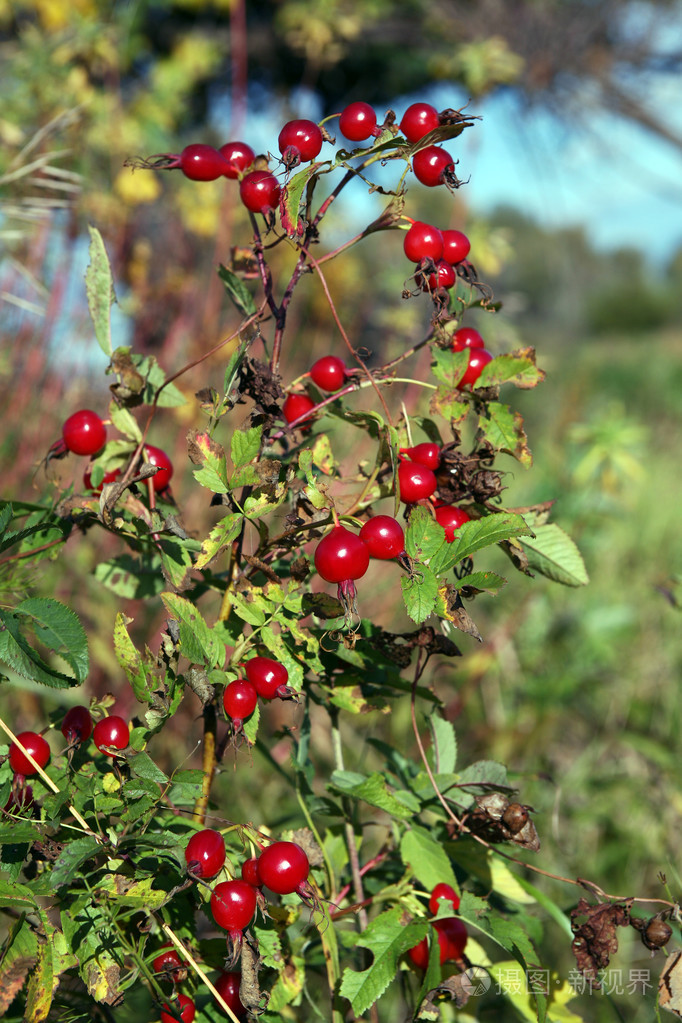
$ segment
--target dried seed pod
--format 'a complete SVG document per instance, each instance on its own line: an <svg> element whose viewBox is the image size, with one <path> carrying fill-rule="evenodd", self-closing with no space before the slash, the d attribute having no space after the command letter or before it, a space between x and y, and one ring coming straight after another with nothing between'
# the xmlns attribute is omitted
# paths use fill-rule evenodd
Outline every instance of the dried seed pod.
<svg viewBox="0 0 682 1023"><path fill-rule="evenodd" d="M528 808L516 802L511 802L506 808L502 816L502 820L508 829L513 834L518 834L526 824L529 818Z"/></svg>

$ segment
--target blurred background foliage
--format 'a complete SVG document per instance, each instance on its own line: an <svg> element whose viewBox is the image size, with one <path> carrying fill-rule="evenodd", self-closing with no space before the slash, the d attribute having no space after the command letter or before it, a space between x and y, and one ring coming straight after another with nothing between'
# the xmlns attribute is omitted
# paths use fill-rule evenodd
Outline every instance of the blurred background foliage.
<svg viewBox="0 0 682 1023"><path fill-rule="evenodd" d="M100 228L113 264L119 303L114 321L115 341L156 355L170 373L234 330L238 322L213 271L235 245L248 244L248 225L233 183L193 183L176 174L123 169L126 157L179 152L188 142L222 143L233 137L274 149L278 124L289 115L327 115L358 97L401 113L406 95L449 80L476 98L503 87L572 119L588 104L635 121L677 146L674 130L642 101L647 80L672 68L676 55L661 43L679 4L608 2L389 2L385 0L244 2L240 0L146 0L133 4L83 0L0 0L0 243L0 295L3 497L37 503L82 480L76 458L46 471L38 466L68 412L84 405L105 409L108 383L87 315L82 277L87 260L87 222ZM585 227L547 229L513 208L479 219L466 207L466 188L453 197L412 185L407 197L410 215L468 231L478 269L504 304L501 315L469 314L494 353L532 342L549 377L541 389L513 397L524 416L535 463L529 474L509 459L506 503L521 506L555 497L554 518L577 539L592 577L589 587L575 592L516 576L497 598L479 597L471 608L485 643L463 637L461 662L435 666L431 680L458 728L462 764L478 757L503 759L516 774L523 799L536 808L545 870L590 878L612 893L664 896L658 873L675 882L682 806L679 613L673 577L682 564L679 422L682 409L682 249L665 266L652 268L644 248L597 252ZM88 695L39 692L28 686L3 686L0 707L19 729L32 727L61 701L113 690L124 713L135 710L110 646L114 614L121 610L134 619L137 638L155 646L165 616L160 601L134 599L120 580L115 593L93 578L97 563L120 551L110 536L75 534L57 561L47 557L25 577L12 565L11 586L53 593L77 609L89 631L93 669ZM423 336L428 318L427 298L400 299L408 269L398 233L375 234L326 268L329 285L351 339L386 360ZM186 470L186 430L201 421L194 391L222 383L223 354L181 379L188 405L158 415L149 438L169 450L178 468L173 488L187 529L200 535L216 519ZM312 279L304 280L291 314L285 386L322 354L343 352L324 298ZM396 573L373 565L361 612L401 631L407 623L392 601ZM381 209L379 199L357 201L358 210L338 204L327 227L333 248ZM195 706L156 739L155 757L174 757L173 743L201 736ZM384 733L384 720L369 714L344 731L357 763L372 755L366 739ZM248 788L235 792L228 764L221 782L233 819L254 819ZM289 744L276 731L296 719L288 706L271 725L273 756L286 759ZM294 813L272 785L262 824ZM397 707L390 726L410 746L408 707ZM566 976L572 964L567 939L556 930L552 936ZM633 943L617 965L649 965L642 948ZM590 1002L589 1019L615 1018L607 998ZM567 908L577 900L576 890L556 885L548 889ZM282 245L272 253L274 273L290 263ZM270 778L268 765L255 753L251 770ZM483 566L510 575L502 555ZM649 1019L646 1008L629 1006L627 1019ZM322 770L328 754L322 735L316 752ZM217 435L224 442L237 417ZM4 589L10 567L0 562Z"/></svg>

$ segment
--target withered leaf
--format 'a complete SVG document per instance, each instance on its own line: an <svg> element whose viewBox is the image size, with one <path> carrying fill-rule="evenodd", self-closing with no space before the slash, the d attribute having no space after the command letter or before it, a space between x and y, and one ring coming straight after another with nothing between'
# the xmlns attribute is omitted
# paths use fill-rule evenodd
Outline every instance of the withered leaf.
<svg viewBox="0 0 682 1023"><path fill-rule="evenodd" d="M26 956L15 959L7 969L3 969L1 977L2 983L0 990L0 1015L5 1013L23 986L28 975L35 965L36 961L36 956Z"/></svg>
<svg viewBox="0 0 682 1023"><path fill-rule="evenodd" d="M459 1008L466 1004L471 994L476 992L468 973L464 972L450 977L441 982L437 987L427 992L417 1014L419 1019L431 1019L436 1020L441 1017L438 1001L448 997Z"/></svg>
<svg viewBox="0 0 682 1023"><path fill-rule="evenodd" d="M629 926L632 899L619 903L602 903L592 906L582 897L571 913L571 925L574 935L572 946L577 966L586 978L591 979L596 987L600 987L597 973L609 965L611 955L616 954L618 947L617 926ZM578 922L583 918L583 923Z"/></svg>
<svg viewBox="0 0 682 1023"><path fill-rule="evenodd" d="M669 956L661 973L658 986L659 1006L682 1019L682 950L678 949Z"/></svg>
<svg viewBox="0 0 682 1023"><path fill-rule="evenodd" d="M439 612L459 630L481 642L483 637L464 606L458 591L453 585L448 584L439 589L438 593L442 600Z"/></svg>
<svg viewBox="0 0 682 1023"><path fill-rule="evenodd" d="M467 818L467 826L470 832L492 843L507 841L516 844L529 851L537 852L540 847L540 841L534 824L529 815L533 808L510 800L501 792L493 792L488 794L476 797L477 808Z"/></svg>

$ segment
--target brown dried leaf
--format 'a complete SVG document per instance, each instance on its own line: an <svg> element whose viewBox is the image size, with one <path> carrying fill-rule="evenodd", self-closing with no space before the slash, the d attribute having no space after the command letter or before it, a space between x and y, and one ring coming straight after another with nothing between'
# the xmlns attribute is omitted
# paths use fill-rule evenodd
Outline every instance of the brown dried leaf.
<svg viewBox="0 0 682 1023"><path fill-rule="evenodd" d="M0 1014L4 1014L20 991L29 973L35 965L37 957L22 957L14 960L9 968L3 968L0 974Z"/></svg>
<svg viewBox="0 0 682 1023"><path fill-rule="evenodd" d="M678 949L669 956L661 974L658 988L659 1006L682 1019L682 950Z"/></svg>
<svg viewBox="0 0 682 1023"><path fill-rule="evenodd" d="M476 798L477 808L467 818L467 826L471 832L491 843L496 843L505 841L514 843L529 851L537 852L540 848L540 841L534 823L529 817L532 807L514 801L510 802L503 793L493 792Z"/></svg>
<svg viewBox="0 0 682 1023"><path fill-rule="evenodd" d="M602 903L592 906L582 897L571 913L571 926L575 936L572 943L572 949L575 956L578 969L599 988L598 972L609 965L611 955L617 953L618 945L616 930L617 926L629 926L632 898L622 903ZM580 918L585 918L583 922L579 923Z"/></svg>
<svg viewBox="0 0 682 1023"><path fill-rule="evenodd" d="M468 973L464 972L450 977L441 982L437 987L427 992L417 1014L417 1019L431 1019L436 1020L440 1018L440 1009L437 1002L445 998L455 1002L456 1007L459 1008L466 1004L470 996L474 991L474 987Z"/></svg>
<svg viewBox="0 0 682 1023"><path fill-rule="evenodd" d="M459 593L455 586L447 584L438 590L439 602L436 609L440 616L451 622L459 630L482 642L482 636L464 606Z"/></svg>

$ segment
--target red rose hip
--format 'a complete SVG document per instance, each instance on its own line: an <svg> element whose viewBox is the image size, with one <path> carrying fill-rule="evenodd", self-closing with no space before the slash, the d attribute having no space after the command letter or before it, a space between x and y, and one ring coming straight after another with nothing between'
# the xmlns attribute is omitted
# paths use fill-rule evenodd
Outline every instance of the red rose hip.
<svg viewBox="0 0 682 1023"><path fill-rule="evenodd" d="M163 1009L169 1011L162 1011L160 1017L162 1023L177 1023L177 1015L181 1017L182 1023L192 1023L195 1017L195 1004L190 997L180 992L172 1004L175 1015L171 1014L171 1006L166 1004Z"/></svg>
<svg viewBox="0 0 682 1023"><path fill-rule="evenodd" d="M309 874L310 867L307 855L299 845L292 842L281 841L273 843L262 851L258 859L258 875L261 883L272 891L278 894L290 894L296 892L307 894L304 886Z"/></svg>
<svg viewBox="0 0 682 1023"><path fill-rule="evenodd" d="M98 750L108 756L115 757L117 751L125 749L129 743L129 727L125 719L117 715L111 715L95 723L93 731L93 740Z"/></svg>
<svg viewBox="0 0 682 1023"><path fill-rule="evenodd" d="M356 101L345 107L339 118L339 127L343 135L351 141L363 141L374 135L377 122L377 117L375 111L368 103L361 101Z"/></svg>
<svg viewBox="0 0 682 1023"><path fill-rule="evenodd" d="M88 740L91 735L93 730L93 722L89 710L83 706L73 706L66 714L63 720L61 728L62 733L69 743L81 743Z"/></svg>
<svg viewBox="0 0 682 1023"><path fill-rule="evenodd" d="M25 731L17 734L16 738L41 768L45 767L50 757L50 747L42 735L31 731ZM13 773L25 776L30 776L38 773L37 769L29 760L25 754L16 743L12 742L9 748L9 763Z"/></svg>
<svg viewBox="0 0 682 1023"><path fill-rule="evenodd" d="M404 251L407 258L416 263L428 258L435 262L443 257L443 237L439 229L420 221L415 221L406 233L403 241Z"/></svg>
<svg viewBox="0 0 682 1023"><path fill-rule="evenodd" d="M269 700L279 696L290 695L291 691L287 688L288 672L285 666L271 658L258 656L246 662L244 666L247 677L259 696Z"/></svg>
<svg viewBox="0 0 682 1023"><path fill-rule="evenodd" d="M185 857L188 871L194 875L203 879L209 879L215 877L221 870L225 862L226 854L223 836L217 831L213 829L202 829L191 836L185 849Z"/></svg>
<svg viewBox="0 0 682 1023"><path fill-rule="evenodd" d="M342 360L335 356L328 355L317 360L310 369L310 376L314 383L322 390L328 391L333 393L342 387L346 378L346 367Z"/></svg>
<svg viewBox="0 0 682 1023"><path fill-rule="evenodd" d="M293 393L288 395L283 404L282 409L283 416L287 423L291 423L310 412L315 408L315 402L306 394Z"/></svg>
<svg viewBox="0 0 682 1023"><path fill-rule="evenodd" d="M386 515L376 515L363 524L359 534L360 538L367 546L371 557L380 560L387 560L395 558L404 552L404 532L399 522L393 517Z"/></svg>
<svg viewBox="0 0 682 1023"><path fill-rule="evenodd" d="M466 522L471 520L467 512L453 505L441 505L436 508L435 513L436 521L444 528L447 542L452 543L456 537L458 528Z"/></svg>
<svg viewBox="0 0 682 1023"><path fill-rule="evenodd" d="M62 428L62 436L64 444L69 451L79 455L94 455L103 447L106 441L106 428L100 416L92 410L85 409L76 412L66 419Z"/></svg>
<svg viewBox="0 0 682 1023"><path fill-rule="evenodd" d="M243 204L250 212L267 214L278 206L280 198L281 190L278 180L272 173L264 170L258 170L247 173L240 181L240 197Z"/></svg>
<svg viewBox="0 0 682 1023"><path fill-rule="evenodd" d="M406 503L413 503L431 496L437 488L437 481L435 475L431 469L413 462L401 461L398 470L398 477L400 492L400 499Z"/></svg>
<svg viewBox="0 0 682 1023"><path fill-rule="evenodd" d="M400 129L405 138L412 143L416 143L428 133L438 127L440 122L438 111L430 104L423 102L417 102L407 108L400 123Z"/></svg>
<svg viewBox="0 0 682 1023"><path fill-rule="evenodd" d="M152 445L146 444L143 449L143 454L146 462L157 468L157 472L151 477L154 490L158 492L164 491L168 486L173 473L173 466L167 454L161 449Z"/></svg>
<svg viewBox="0 0 682 1023"><path fill-rule="evenodd" d="M225 177L232 179L237 179L248 170L255 160L255 152L251 147L244 143L239 141L234 141L227 143L220 147L219 151L224 158L227 166L223 173Z"/></svg>
<svg viewBox="0 0 682 1023"><path fill-rule="evenodd" d="M457 384L458 390L466 386L475 384L481 374L483 369L493 358L492 354L484 349L473 348L469 350L469 359L467 368Z"/></svg>

